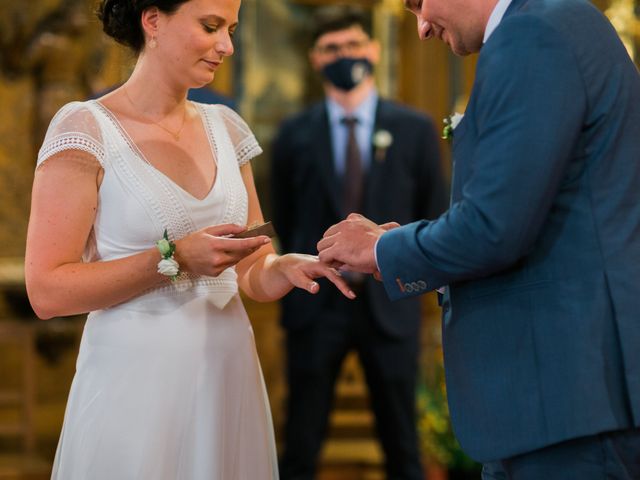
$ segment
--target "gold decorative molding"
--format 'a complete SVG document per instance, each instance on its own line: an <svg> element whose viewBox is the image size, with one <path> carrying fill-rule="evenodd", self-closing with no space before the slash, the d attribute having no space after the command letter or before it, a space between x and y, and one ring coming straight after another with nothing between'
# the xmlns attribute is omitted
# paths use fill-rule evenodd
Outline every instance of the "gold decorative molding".
<svg viewBox="0 0 640 480"><path fill-rule="evenodd" d="M314 6L341 5L348 5L366 7L372 7L376 4L382 0L353 0L349 1L341 0L292 0L292 3L303 5Z"/></svg>
<svg viewBox="0 0 640 480"><path fill-rule="evenodd" d="M375 8L385 13L394 15L399 17L404 14L404 8L402 0L378 0Z"/></svg>
<svg viewBox="0 0 640 480"><path fill-rule="evenodd" d="M610 6L605 10L605 14L609 19L614 27L617 31L631 58L638 61L636 43L640 38L640 20L636 15L636 6L634 0L612 0Z"/></svg>
<svg viewBox="0 0 640 480"><path fill-rule="evenodd" d="M398 33L400 26L403 12L401 0L379 0L372 9L372 17L373 35L380 43L382 47L380 60L377 70L377 81L378 87L383 96L396 99L398 91L397 78L398 63L399 59L398 54L399 44Z"/></svg>
<svg viewBox="0 0 640 480"><path fill-rule="evenodd" d="M392 14L398 16L402 14L403 10L403 4L401 0L352 0L348 1L344 0L291 0L293 3L303 5L313 6L346 5L365 7Z"/></svg>
<svg viewBox="0 0 640 480"><path fill-rule="evenodd" d="M0 291L15 290L23 291L25 288L24 257L0 257Z"/></svg>

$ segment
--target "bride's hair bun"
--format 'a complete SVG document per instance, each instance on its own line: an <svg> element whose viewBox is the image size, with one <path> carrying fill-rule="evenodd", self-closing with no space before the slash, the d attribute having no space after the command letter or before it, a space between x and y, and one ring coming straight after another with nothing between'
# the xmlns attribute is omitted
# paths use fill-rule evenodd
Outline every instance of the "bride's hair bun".
<svg viewBox="0 0 640 480"><path fill-rule="evenodd" d="M97 9L97 15L103 24L103 31L119 43L129 47L137 53L143 49L145 42L144 33L141 24L141 16L142 12L151 7L155 7L166 14L171 14L175 12L179 6L189 0L101 0Z"/></svg>
<svg viewBox="0 0 640 480"><path fill-rule="evenodd" d="M140 23L140 17L136 7L136 0L102 0L99 5L97 11L98 18L103 22L103 31L118 42L131 48L138 53L144 45L144 37Z"/></svg>

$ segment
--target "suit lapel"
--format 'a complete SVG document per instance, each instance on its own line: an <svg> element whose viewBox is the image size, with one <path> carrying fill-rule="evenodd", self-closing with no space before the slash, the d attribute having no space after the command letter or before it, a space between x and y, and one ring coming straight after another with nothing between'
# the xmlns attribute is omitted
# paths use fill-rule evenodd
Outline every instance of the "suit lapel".
<svg viewBox="0 0 640 480"><path fill-rule="evenodd" d="M316 112L312 120L311 137L311 155L315 156L315 161L321 174L321 179L326 187L331 204L340 219L343 217L341 195L342 187L342 179L337 176L335 170L332 146L332 142L327 111L323 102Z"/></svg>
<svg viewBox="0 0 640 480"><path fill-rule="evenodd" d="M454 131L451 149L452 169L450 205L451 205L462 198L462 188L470 172L470 167L466 159L472 158L470 150L475 144L477 140L477 133L472 125L475 124L475 112L474 108L477 88L476 79L473 84L470 96L465 113L465 117ZM501 23L509 16L517 12L525 6L529 0L512 0L507 9L501 21ZM500 28L499 24L496 28L496 31ZM463 139L465 136L469 136L470 138ZM482 56L482 49L479 54Z"/></svg>
<svg viewBox="0 0 640 480"><path fill-rule="evenodd" d="M529 0L512 0L512 1L505 12L503 19L507 18L510 15L520 10L528 1Z"/></svg>
<svg viewBox="0 0 640 480"><path fill-rule="evenodd" d="M374 198L375 192L384 187L384 177L385 173L384 165L389 159L389 153L387 149L377 151L376 146L371 144L371 157L368 171L365 180L364 192L365 197L363 207L365 215L376 212L370 212L371 207L375 204ZM375 121L371 139L372 143L376 132L384 131L393 132L393 124L389 117L386 103L382 100L378 100L376 110Z"/></svg>

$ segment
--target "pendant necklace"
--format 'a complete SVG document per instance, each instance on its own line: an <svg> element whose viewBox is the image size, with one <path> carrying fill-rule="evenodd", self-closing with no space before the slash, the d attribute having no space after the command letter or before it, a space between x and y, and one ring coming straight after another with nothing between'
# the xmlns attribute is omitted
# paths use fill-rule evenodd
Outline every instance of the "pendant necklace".
<svg viewBox="0 0 640 480"><path fill-rule="evenodd" d="M167 128L158 122L148 118L146 118L150 121L155 125L171 135L176 142L180 140L180 135L184 127L186 119L186 105L183 111L183 116L182 120L181 125L177 132L175 132ZM126 86L123 85L123 90L129 102L134 109L134 112L137 108L128 93Z"/></svg>

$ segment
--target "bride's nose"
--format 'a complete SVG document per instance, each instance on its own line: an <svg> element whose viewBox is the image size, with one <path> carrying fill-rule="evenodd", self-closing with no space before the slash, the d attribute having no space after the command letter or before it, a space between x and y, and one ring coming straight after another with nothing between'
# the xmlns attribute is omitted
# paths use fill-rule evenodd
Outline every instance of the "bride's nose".
<svg viewBox="0 0 640 480"><path fill-rule="evenodd" d="M229 56L234 53L234 49L232 40L231 36L226 32L223 37L219 38L216 42L214 46L216 53L222 56Z"/></svg>

